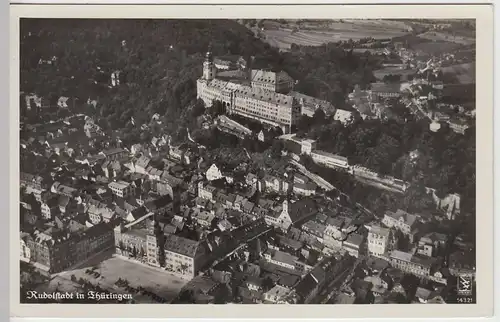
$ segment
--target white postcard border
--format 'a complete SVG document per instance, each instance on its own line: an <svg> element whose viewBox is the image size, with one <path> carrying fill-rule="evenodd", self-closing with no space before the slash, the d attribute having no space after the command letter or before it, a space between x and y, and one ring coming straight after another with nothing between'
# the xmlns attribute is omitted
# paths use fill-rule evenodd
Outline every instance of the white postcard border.
<svg viewBox="0 0 500 322"><path fill-rule="evenodd" d="M270 318L380 318L467 317L492 316L493 310L493 124L493 6L481 5L399 5L395 6L379 5L313 5L274 6L246 5L176 5L172 6L104 5L92 6L64 5L12 5L10 15L10 106L9 111L10 129L10 171L9 179L11 192L19 191L19 134L18 130L19 106L19 17L76 18L293 18L415 18L475 18L477 30L476 91L478 111L477 116L477 182L477 266L478 304L418 305L355 305L197 305L195 310L191 305L167 305L147 304L127 305L65 304L54 308L55 304L19 304L19 219L19 196L14 193L10 195L10 295L12 317L57 317L102 318L106 317L121 318Z"/></svg>

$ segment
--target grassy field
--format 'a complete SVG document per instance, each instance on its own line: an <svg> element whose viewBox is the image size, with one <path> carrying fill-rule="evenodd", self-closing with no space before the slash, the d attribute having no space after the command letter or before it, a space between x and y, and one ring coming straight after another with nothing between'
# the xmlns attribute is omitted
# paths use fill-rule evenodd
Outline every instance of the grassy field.
<svg viewBox="0 0 500 322"><path fill-rule="evenodd" d="M265 40L273 46L283 49L289 49L292 44L311 46L319 46L325 43L343 41L351 39L356 40L369 37L377 39L386 39L401 36L407 34L407 27L404 23L395 21L369 20L346 20L338 21L333 20L329 21L303 21L294 23L280 24L274 21L268 21L264 22L264 30L262 32L265 36Z"/></svg>
<svg viewBox="0 0 500 322"><path fill-rule="evenodd" d="M473 63L468 63L464 64L454 65L442 68L442 72L445 74L453 74L458 80L461 84L470 84L475 82L475 64Z"/></svg>
<svg viewBox="0 0 500 322"><path fill-rule="evenodd" d="M430 31L417 35L421 38L426 39L433 41L443 42L449 42L464 45L471 45L475 43L475 38L463 35L459 35L448 32Z"/></svg>
<svg viewBox="0 0 500 322"><path fill-rule="evenodd" d="M159 269L152 268L142 264L129 261L119 257L112 257L110 253L104 253L81 266L61 273L49 283L49 290L54 290L56 286L60 290L65 290L78 289L78 284L71 282L71 275L75 275L77 279L83 278L95 285L99 284L103 288L115 293L127 293L125 289L114 285L119 278L128 280L130 286L135 288L142 287L168 300L173 299L180 291L187 281ZM153 303L151 296L134 294L134 300L138 303ZM96 266L96 270L99 274L99 278L86 273L86 270Z"/></svg>
<svg viewBox="0 0 500 322"><path fill-rule="evenodd" d="M412 49L421 51L431 55L438 55L446 53L452 52L464 46L463 45L456 43L444 41L428 41L412 45Z"/></svg>

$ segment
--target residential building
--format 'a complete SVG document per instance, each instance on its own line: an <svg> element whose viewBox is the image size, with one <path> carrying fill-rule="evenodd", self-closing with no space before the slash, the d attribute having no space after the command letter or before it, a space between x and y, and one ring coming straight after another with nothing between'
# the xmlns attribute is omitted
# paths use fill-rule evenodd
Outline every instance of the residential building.
<svg viewBox="0 0 500 322"><path fill-rule="evenodd" d="M144 203L144 207L146 211L146 212L150 213L159 214L163 214L167 212L169 212L173 210L173 200L171 196L169 195L164 195L160 197L152 200L149 200Z"/></svg>
<svg viewBox="0 0 500 322"><path fill-rule="evenodd" d="M276 193L288 192L288 191L290 187L287 181L279 178L275 176L269 174L265 174L264 177L261 182L261 190L271 192L278 192Z"/></svg>
<svg viewBox="0 0 500 322"><path fill-rule="evenodd" d="M423 255L430 257L434 257L440 254L445 247L447 242L447 236L443 234L433 232L425 235L421 237L418 243L417 253Z"/></svg>
<svg viewBox="0 0 500 322"><path fill-rule="evenodd" d="M198 185L198 197L204 199L208 200L213 202L215 200L214 197L214 196L216 192L216 188L210 185L204 185L203 182L199 182Z"/></svg>
<svg viewBox="0 0 500 322"><path fill-rule="evenodd" d="M192 278L196 276L205 262L207 254L207 250L203 243L174 235L166 235L164 247L165 257L165 265L166 269L171 271L184 277Z"/></svg>
<svg viewBox="0 0 500 322"><path fill-rule="evenodd" d="M361 253L362 253L364 241L364 236L360 234L354 233L352 233L348 235L346 240L344 241L342 246L344 250L345 250L352 256L358 258Z"/></svg>
<svg viewBox="0 0 500 322"><path fill-rule="evenodd" d="M272 264L279 266L290 271L295 271L300 274L310 271L312 268L312 266L308 265L299 259L298 257L286 252L281 251L276 249L268 249L264 255L265 260Z"/></svg>
<svg viewBox="0 0 500 322"><path fill-rule="evenodd" d="M217 180L222 178L223 176L221 172L218 167L214 164L212 164L206 172L205 176L208 181L212 181Z"/></svg>
<svg viewBox="0 0 500 322"><path fill-rule="evenodd" d="M275 285L274 287L265 293L264 294L264 299L265 301L277 304L284 304L288 303L286 299L292 291L290 288L279 285Z"/></svg>
<svg viewBox="0 0 500 322"><path fill-rule="evenodd" d="M335 250L341 248L343 243L344 238L344 234L342 234L342 229L345 222L345 218L341 217L328 217L327 222L326 220L326 225L323 238L324 242L327 247Z"/></svg>
<svg viewBox="0 0 500 322"><path fill-rule="evenodd" d="M142 262L147 262L148 260L149 245L147 241L148 234L149 232L146 223L147 218L145 218L139 222L135 222L122 226L122 225L115 227L114 231L115 247L115 252L120 255L135 259Z"/></svg>
<svg viewBox="0 0 500 322"><path fill-rule="evenodd" d="M122 148L115 148L111 149L105 150L101 152L106 158L108 160L121 160L125 158L129 155L129 152L126 150Z"/></svg>
<svg viewBox="0 0 500 322"><path fill-rule="evenodd" d="M89 257L113 246L113 230L108 224L103 223L74 232L64 229L60 229L53 227L48 228L44 231L37 230L28 236L25 236L26 243L29 249L29 257L31 262L38 268L50 274L57 273L84 261Z"/></svg>
<svg viewBox="0 0 500 322"><path fill-rule="evenodd" d="M369 231L367 240L368 242L368 254L377 257L381 257L385 255L385 253L389 250L390 242L390 234L391 234L389 229L376 226L372 226Z"/></svg>
<svg viewBox="0 0 500 322"><path fill-rule="evenodd" d="M21 232L20 237L20 260L28 263L32 260L31 259L30 249L27 242L29 234L27 233Z"/></svg>
<svg viewBox="0 0 500 322"><path fill-rule="evenodd" d="M51 187L51 192L54 193L67 196L71 198L74 198L78 192L78 190L72 187L70 187L66 185L60 184L62 183L55 181Z"/></svg>
<svg viewBox="0 0 500 322"><path fill-rule="evenodd" d="M59 200L58 196L53 196L46 200L42 201L41 204L41 209L42 215L45 219L49 220L54 219L54 216L59 213L60 208L59 207Z"/></svg>
<svg viewBox="0 0 500 322"><path fill-rule="evenodd" d="M317 213L317 209L315 204L313 200L307 197L295 202L291 202L286 199L282 204L282 206L270 212L265 216L265 220L268 225L272 225L285 231L289 229L290 226L299 223Z"/></svg>
<svg viewBox="0 0 500 322"><path fill-rule="evenodd" d="M449 120L448 123L451 129L455 132L461 134L465 134L465 132L469 127L468 123L466 120L458 118L456 118Z"/></svg>
<svg viewBox="0 0 500 322"><path fill-rule="evenodd" d="M392 266L401 270L407 273L413 274L418 276L429 277L432 271L436 267L437 259L435 258L422 256L418 254L414 255L410 253L404 252L397 250L395 250L390 253L390 260Z"/></svg>
<svg viewBox="0 0 500 322"><path fill-rule="evenodd" d="M102 222L109 222L114 218L115 214L115 212L111 209L103 205L90 205L87 211L89 216L90 222L93 224L98 224Z"/></svg>
<svg viewBox="0 0 500 322"><path fill-rule="evenodd" d="M386 226L390 228L395 228L399 230L406 235L411 235L417 221L417 216L408 213L400 209L395 212L389 211L385 213L382 223Z"/></svg>
<svg viewBox="0 0 500 322"><path fill-rule="evenodd" d="M400 84L394 83L396 84L384 83L380 82L378 83L372 83L371 86L370 93L372 97L389 98L396 98L401 96L401 88Z"/></svg>
<svg viewBox="0 0 500 322"><path fill-rule="evenodd" d="M152 212L133 223L123 226L116 227L114 232L116 252L122 255L134 258L152 266L163 267L172 273L184 278L194 278L205 262L207 254L207 250L203 242L195 241L182 237L163 232L157 232L155 228L157 226L167 228L171 226L155 222ZM161 241L164 245L159 245L157 241ZM158 234L163 234L161 238Z"/></svg>
<svg viewBox="0 0 500 322"><path fill-rule="evenodd" d="M123 181L119 181L117 182L112 182L108 184L108 188L109 187L113 193L113 194L121 198L125 198L129 197L132 193L133 192L133 188L131 184L127 182Z"/></svg>
<svg viewBox="0 0 500 322"><path fill-rule="evenodd" d="M340 109L336 109L334 116L334 120L336 121L340 121L341 123L345 125L350 123L353 119L353 115L351 111L344 110Z"/></svg>

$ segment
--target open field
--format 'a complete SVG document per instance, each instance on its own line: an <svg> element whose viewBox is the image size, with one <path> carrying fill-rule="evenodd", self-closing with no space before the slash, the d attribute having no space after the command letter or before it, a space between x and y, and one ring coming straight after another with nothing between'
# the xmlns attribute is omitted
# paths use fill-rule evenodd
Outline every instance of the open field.
<svg viewBox="0 0 500 322"><path fill-rule="evenodd" d="M464 46L463 45L456 43L444 41L427 41L429 42L424 42L413 45L411 49L424 52L431 55L438 55L446 53L452 52Z"/></svg>
<svg viewBox="0 0 500 322"><path fill-rule="evenodd" d="M187 281L166 272L160 269L153 268L143 264L137 263L118 257L112 257L111 253L103 254L97 258L77 268L57 274L58 276L52 280L50 285L58 287L60 290L65 289L78 288L79 286L71 281L71 275L75 275L77 279L83 278L95 285L99 284L103 288L116 293L127 293L125 289L114 285L119 278L129 280L129 286L136 288L141 287L154 293L168 301L174 298L180 291ZM154 302L149 295L134 295L134 301L141 303L150 303ZM86 273L86 270L93 267L97 267L96 272L100 274L99 278Z"/></svg>
<svg viewBox="0 0 500 322"><path fill-rule="evenodd" d="M475 43L475 41L474 37L470 37L462 35L458 35L451 32L442 31L444 32L436 31L430 31L418 35L418 37L425 39L427 39L433 41L443 41L455 43L463 45L471 45Z"/></svg>
<svg viewBox="0 0 500 322"><path fill-rule="evenodd" d="M470 84L475 82L475 64L473 63L466 63L464 64L454 65L442 68L442 72L445 74L453 74L458 80L461 84Z"/></svg>
<svg viewBox="0 0 500 322"><path fill-rule="evenodd" d="M350 39L355 40L370 37L376 39L386 39L401 36L407 34L407 27L403 22L375 20L349 20L337 21L333 20L331 21L312 22L304 21L294 23L280 24L274 21L268 21L264 22L264 30L262 32L265 36L265 40L270 44L281 49L289 49L292 44L311 46L319 46L326 43L332 42L345 41Z"/></svg>

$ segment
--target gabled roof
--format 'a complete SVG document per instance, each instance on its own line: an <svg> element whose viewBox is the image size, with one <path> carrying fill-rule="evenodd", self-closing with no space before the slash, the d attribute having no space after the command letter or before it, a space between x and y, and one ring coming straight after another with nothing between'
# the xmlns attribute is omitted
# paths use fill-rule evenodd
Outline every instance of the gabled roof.
<svg viewBox="0 0 500 322"><path fill-rule="evenodd" d="M289 203L289 215L292 221L293 222L294 222L298 221L306 216L311 214L317 210L314 200L310 198L304 198L294 203Z"/></svg>
<svg viewBox="0 0 500 322"><path fill-rule="evenodd" d="M418 287L416 291L415 297L419 298L420 299L425 300L425 301L429 299L432 292L432 291L429 290L421 287Z"/></svg>
<svg viewBox="0 0 500 322"><path fill-rule="evenodd" d="M272 259L278 262L283 263L290 265L295 266L295 262L297 259L297 257L291 255L291 254L284 252L279 251L275 251L272 257Z"/></svg>
<svg viewBox="0 0 500 322"><path fill-rule="evenodd" d="M50 208L54 208L59 206L59 196L53 196L44 202Z"/></svg>
<svg viewBox="0 0 500 322"><path fill-rule="evenodd" d="M311 292L316 288L318 283L314 277L310 274L307 274L297 285L295 288L296 293L301 297L304 299L308 297Z"/></svg>
<svg viewBox="0 0 500 322"><path fill-rule="evenodd" d="M405 223L411 227L416 221L418 216L410 214L400 209L399 208L396 212L392 212L390 211L386 212L386 215L398 221L402 219Z"/></svg>
<svg viewBox="0 0 500 322"><path fill-rule="evenodd" d="M374 234L386 237L386 238L389 237L390 232L389 229L378 226L372 226L369 231L369 234Z"/></svg>
<svg viewBox="0 0 500 322"><path fill-rule="evenodd" d="M147 209L143 206L138 208L137 208L131 211L132 216L136 219L140 218L144 216L148 213Z"/></svg>
<svg viewBox="0 0 500 322"><path fill-rule="evenodd" d="M172 235L166 235L165 246L164 245L165 250L166 250L186 256L193 258L200 252L204 252L203 248L199 242L178 236Z"/></svg>
<svg viewBox="0 0 500 322"><path fill-rule="evenodd" d="M70 202L70 198L68 196L64 195L60 195L58 201L60 207L66 207Z"/></svg>

